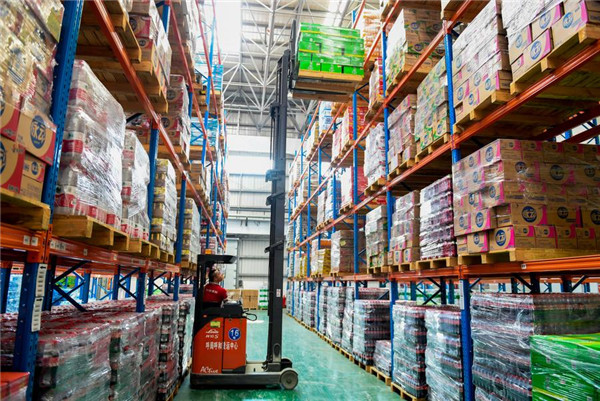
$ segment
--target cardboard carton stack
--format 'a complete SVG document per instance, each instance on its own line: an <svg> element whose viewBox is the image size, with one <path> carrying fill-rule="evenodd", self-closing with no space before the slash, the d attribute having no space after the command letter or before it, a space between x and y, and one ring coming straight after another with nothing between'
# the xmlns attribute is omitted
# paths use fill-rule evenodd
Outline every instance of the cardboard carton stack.
<svg viewBox="0 0 600 401"><path fill-rule="evenodd" d="M598 217L598 195L600 147L593 145L498 139L453 166L455 220L454 224L460 254L472 254L520 249L571 250L589 251L600 248L597 239L600 225Z"/></svg>
<svg viewBox="0 0 600 401"><path fill-rule="evenodd" d="M159 308L147 308L143 316L143 334L141 342L141 352L140 377L138 399L142 401L146 401L155 400L158 387L158 376L156 370L158 362L158 353L160 338L159 328L160 324L161 314Z"/></svg>
<svg viewBox="0 0 600 401"><path fill-rule="evenodd" d="M192 72L194 68L193 59L196 53L199 43L197 39L200 35L199 23L198 22L200 18L197 3L193 0L182 0L177 7L173 7L170 11L176 13L178 28L181 41L185 54L180 54L179 48L179 44L175 35L175 30L171 27L169 30L169 42L177 57L181 59L187 58L188 62L188 66ZM173 73L185 75L184 64L181 62L173 64ZM159 10L159 14L162 15L162 6Z"/></svg>
<svg viewBox="0 0 600 401"><path fill-rule="evenodd" d="M408 263L415 262L420 259L420 195L419 191L414 191L396 199L395 208L392 219L392 223L390 245L390 254L388 258L393 264L397 265L403 263Z"/></svg>
<svg viewBox="0 0 600 401"><path fill-rule="evenodd" d="M332 102L324 101L319 102L318 125L321 133L325 132L330 128L333 121L334 116L332 112L332 108L333 104Z"/></svg>
<svg viewBox="0 0 600 401"><path fill-rule="evenodd" d="M600 373L598 369L598 362L600 358L600 333L594 334L558 336L532 336L531 341L533 399L573 399L577 400L600 399Z"/></svg>
<svg viewBox="0 0 600 401"><path fill-rule="evenodd" d="M162 251L173 254L174 252L174 242L176 238L177 195L175 180L175 172L169 160L165 159L156 159L156 169L154 195L153 216L151 224L151 242L159 246Z"/></svg>
<svg viewBox="0 0 600 401"><path fill-rule="evenodd" d="M298 52L297 57L301 77L303 71L319 72L341 74L353 76L363 76L364 46L364 41L360 36L360 31L356 29L326 26L301 22L297 45Z"/></svg>
<svg viewBox="0 0 600 401"><path fill-rule="evenodd" d="M427 345L427 329L425 325L425 319L426 307L417 305L414 301L397 301L393 307L394 338L392 339L394 352L394 369L392 373L392 381L399 384L406 392L417 398L426 398L428 391L426 376L425 352Z"/></svg>
<svg viewBox="0 0 600 401"><path fill-rule="evenodd" d="M201 222L200 213L194 199L190 198L186 198L185 202L183 232L182 251L181 255L182 257L182 261L186 261L190 263L196 263L197 257L201 252L201 245L200 232Z"/></svg>
<svg viewBox="0 0 600 401"><path fill-rule="evenodd" d="M415 115L415 131L416 153L419 154L430 145L444 137L444 135L450 133L450 127L448 107L448 99L447 80L445 59L441 59L418 86L417 91L417 107Z"/></svg>
<svg viewBox="0 0 600 401"><path fill-rule="evenodd" d="M132 8L129 14L129 20L142 51L142 60L146 62L151 62L154 74L158 79L162 95L166 97L169 80L171 73L172 49L163 25L161 16L154 2L145 0L134 0Z"/></svg>
<svg viewBox="0 0 600 401"><path fill-rule="evenodd" d="M353 231L349 230L337 230L332 234L331 243L331 272L340 273L354 273L354 238ZM359 230L358 235L359 243L358 247L359 251L365 248L365 239L364 230ZM359 259L359 273L366 273L366 265Z"/></svg>
<svg viewBox="0 0 600 401"><path fill-rule="evenodd" d="M470 112L486 101L497 91L509 89L512 78L508 55L508 44L501 14L501 0L491 0L464 30L460 36L453 44L453 55L454 59L453 74L454 104L456 115L456 122L468 117Z"/></svg>
<svg viewBox="0 0 600 401"><path fill-rule="evenodd" d="M343 169L339 177L341 192L341 207L346 208L354 203L353 198L355 182L356 181L356 188L358 196L362 196L367 186L367 181L364 175L364 171L362 166L358 166L357 169L356 179L354 177L355 173L353 168Z"/></svg>
<svg viewBox="0 0 600 401"><path fill-rule="evenodd" d="M456 256L456 249L453 219L452 182L451 176L448 175L440 179L424 189L420 193L420 235L419 239L421 248L421 259L432 259Z"/></svg>
<svg viewBox="0 0 600 401"><path fill-rule="evenodd" d="M56 127L49 118L50 110L56 47L60 33L64 9L60 1L53 0L45 2L2 2L2 20L0 24L0 35L4 50L0 56L0 102L2 106L0 114L0 129L3 160L3 168L0 186L28 198L41 201L46 166L53 163L56 134Z"/></svg>
<svg viewBox="0 0 600 401"><path fill-rule="evenodd" d="M125 130L125 116L121 106L101 83L84 61L76 60L74 64L65 128L55 202L55 213L63 215L82 215L91 217L120 229L122 210L122 159Z"/></svg>
<svg viewBox="0 0 600 401"><path fill-rule="evenodd" d="M386 73L387 87L388 93L395 79L405 73L409 71L419 58L422 53L442 28L442 24L439 16L439 12L432 10L403 8L400 13L395 22L388 32L386 67ZM434 66L437 60L444 55L443 47L439 46L434 52L423 64L420 69L426 71Z"/></svg>
<svg viewBox="0 0 600 401"><path fill-rule="evenodd" d="M177 150L179 155L183 155L187 158L189 158L191 135L191 121L189 111L189 104L190 100L184 77L181 75L171 75L167 92L168 110L168 114L162 115L161 122L168 134L171 142Z"/></svg>
<svg viewBox="0 0 600 401"><path fill-rule="evenodd" d="M369 103L368 105L369 113L375 113L384 101L383 80L383 62L381 58L377 58L374 63L374 66L369 79Z"/></svg>
<svg viewBox="0 0 600 401"><path fill-rule="evenodd" d="M348 352L352 352L353 342L353 324L354 308L355 288L351 287L346 287L342 289L345 291L346 299L345 297L344 313L342 321L342 332L341 347Z"/></svg>
<svg viewBox="0 0 600 401"><path fill-rule="evenodd" d="M364 43L364 49L365 57L367 57L369 52L373 46L377 37L381 24L380 20L381 16L379 9L365 9L361 12L356 28L360 30ZM371 56L371 60L376 59L381 57L381 46L376 46Z"/></svg>
<svg viewBox="0 0 600 401"><path fill-rule="evenodd" d="M316 221L317 227L321 225L325 222L326 218L325 217L325 212L327 200L327 192L328 191L324 190L317 196L317 219Z"/></svg>
<svg viewBox="0 0 600 401"><path fill-rule="evenodd" d="M417 100L416 95L408 95L395 110L391 112L388 118L389 133L388 150L388 164L389 172L393 171L400 165L414 159L416 155L415 126L415 116L417 104Z"/></svg>
<svg viewBox="0 0 600 401"><path fill-rule="evenodd" d="M464 396L461 337L461 315L460 308L453 306L441 306L433 308L428 308L425 313L425 325L427 332L427 347L425 351L426 376L429 389L429 399L433 401L447 400L452 401L462 401Z"/></svg>
<svg viewBox="0 0 600 401"><path fill-rule="evenodd" d="M388 250L388 240L387 233L388 227L387 210L385 205L381 205L369 212L366 216L365 232L367 264L368 268L384 266L388 264L387 256Z"/></svg>
<svg viewBox="0 0 600 401"><path fill-rule="evenodd" d="M127 234L132 238L139 238L145 240L149 240L149 233L150 223L147 212L147 186L150 180L149 173L149 159L147 153L133 131L127 130L125 134L122 158L122 209L121 230Z"/></svg>
<svg viewBox="0 0 600 401"><path fill-rule="evenodd" d="M600 23L600 7L596 1L576 0L557 1L553 0L538 0L525 2L502 2L502 18L508 38L508 53L513 80L517 81L525 77L529 70L553 51L562 48L558 53L562 54L571 51L569 41L581 31L588 28L597 29Z"/></svg>
<svg viewBox="0 0 600 401"><path fill-rule="evenodd" d="M555 294L511 294L481 293L473 296L471 300L472 311L471 322L473 345L473 382L476 387L476 399L504 399L530 401L532 396L532 360L535 366L538 359L531 356L531 340L540 335L587 334L600 332L600 295L596 294L569 293ZM538 389L542 386L552 386L553 378L546 375L541 381L538 375L533 385ZM544 357L550 364L553 359Z"/></svg>
<svg viewBox="0 0 600 401"><path fill-rule="evenodd" d="M245 289L243 290L242 291L242 304L243 304L245 308L252 309L258 309L258 290L249 289Z"/></svg>
<svg viewBox="0 0 600 401"><path fill-rule="evenodd" d="M327 301L327 321L326 334L329 339L336 344L341 344L342 340L343 326L343 322L346 300L347 294L345 288L339 287L330 287L328 286L324 288Z"/></svg>
<svg viewBox="0 0 600 401"><path fill-rule="evenodd" d="M364 163L364 172L369 187L377 182L381 179L386 177L386 148L385 143L386 141L383 123L379 123L376 127L371 128L366 140Z"/></svg>
<svg viewBox="0 0 600 401"><path fill-rule="evenodd" d="M348 149L347 147L354 143L354 111L353 107L347 107L341 120L341 128L335 131L333 139L332 159L336 159L339 155L341 157ZM368 109L364 106L356 106L356 137L358 137L365 127L365 119Z"/></svg>
<svg viewBox="0 0 600 401"><path fill-rule="evenodd" d="M352 351L354 356L363 363L367 365L373 365L373 358L375 351L375 345L377 340L385 340L390 338L390 325L389 300L359 299L354 301L353 332L353 340Z"/></svg>
<svg viewBox="0 0 600 401"><path fill-rule="evenodd" d="M337 215L341 201L341 187L338 183L333 180L328 180L326 187L326 199L324 213L324 221L328 222L334 219L334 209Z"/></svg>
<svg viewBox="0 0 600 401"><path fill-rule="evenodd" d="M164 299L154 301L161 312L159 353L158 366L158 400L166 400L179 375L179 338L177 334L177 324L179 313L179 303Z"/></svg>

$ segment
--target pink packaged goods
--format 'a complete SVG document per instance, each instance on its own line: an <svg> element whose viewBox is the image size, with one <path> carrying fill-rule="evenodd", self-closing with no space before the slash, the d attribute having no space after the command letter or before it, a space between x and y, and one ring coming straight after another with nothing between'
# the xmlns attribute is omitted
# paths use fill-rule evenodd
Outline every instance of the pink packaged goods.
<svg viewBox="0 0 600 401"><path fill-rule="evenodd" d="M85 61L75 60L67 113L55 202L55 213L66 215L87 215L120 229L122 210L122 157L124 144L125 118L122 108L96 77Z"/></svg>
<svg viewBox="0 0 600 401"><path fill-rule="evenodd" d="M125 136L122 161L122 211L121 230L127 234L132 238L139 238L144 240L148 240L150 223L147 213L147 186L149 182L149 162L148 155L133 131L127 130Z"/></svg>
<svg viewBox="0 0 600 401"><path fill-rule="evenodd" d="M456 246L454 240L454 221L452 195L452 180L450 175L442 178L420 191L420 235L421 259L430 259L442 257L456 256Z"/></svg>

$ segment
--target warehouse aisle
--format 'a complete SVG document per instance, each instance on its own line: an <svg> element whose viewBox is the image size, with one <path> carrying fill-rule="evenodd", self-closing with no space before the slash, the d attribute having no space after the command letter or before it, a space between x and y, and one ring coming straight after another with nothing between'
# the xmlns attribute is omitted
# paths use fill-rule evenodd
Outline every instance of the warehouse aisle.
<svg viewBox="0 0 600 401"><path fill-rule="evenodd" d="M299 384L294 391L285 392L281 390L190 390L188 377L184 383L174 401L199 400L213 400L217 401L234 400L308 400L312 401L325 400L392 400L396 401L400 398L395 394L382 382L355 365L318 337L315 333L308 331L288 316L284 314L283 327L283 344L284 356L291 358L299 375ZM258 322L249 324L248 357L252 360L261 360L265 358L267 337L266 312L258 311Z"/></svg>

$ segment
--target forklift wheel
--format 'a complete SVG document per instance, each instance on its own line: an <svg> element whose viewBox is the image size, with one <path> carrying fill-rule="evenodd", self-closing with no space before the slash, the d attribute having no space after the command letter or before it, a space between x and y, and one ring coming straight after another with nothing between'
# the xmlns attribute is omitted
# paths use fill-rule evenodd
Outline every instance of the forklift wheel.
<svg viewBox="0 0 600 401"><path fill-rule="evenodd" d="M280 383L282 387L286 390L292 390L297 386L298 382L298 375L296 371L290 368L288 368L283 370L280 376Z"/></svg>

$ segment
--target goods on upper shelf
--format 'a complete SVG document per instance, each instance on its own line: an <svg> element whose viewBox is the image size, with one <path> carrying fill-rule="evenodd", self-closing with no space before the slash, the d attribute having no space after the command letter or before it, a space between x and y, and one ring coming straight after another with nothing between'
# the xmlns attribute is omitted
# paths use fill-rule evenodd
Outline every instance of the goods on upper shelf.
<svg viewBox="0 0 600 401"><path fill-rule="evenodd" d="M190 99L183 75L171 75L167 93L167 98L169 106L169 113L161 116L161 122L168 134L171 142L176 149L177 153L185 160L189 158L191 135L191 122L189 112L189 106Z"/></svg>
<svg viewBox="0 0 600 401"><path fill-rule="evenodd" d="M201 218L200 213L194 199L190 198L186 198L185 202L183 226L182 249L181 255L182 261L186 261L190 263L196 263L197 257L201 252L201 241L200 236ZM178 215L180 212L178 209Z"/></svg>
<svg viewBox="0 0 600 401"><path fill-rule="evenodd" d="M360 31L356 29L333 27L310 23L301 22L297 45L297 58L300 74L305 71L341 74L352 76L363 76L364 46L364 41L360 36Z"/></svg>
<svg viewBox="0 0 600 401"><path fill-rule="evenodd" d="M370 50L373 46L376 40L381 25L380 20L380 11L376 9L368 9L364 8L361 13L356 24L356 29L359 29L364 42L364 49L365 57L367 57ZM374 60L381 56L381 48L378 42L371 56L371 60Z"/></svg>
<svg viewBox="0 0 600 401"><path fill-rule="evenodd" d="M357 166L356 170L351 168L342 169L339 175L339 179L341 191L341 208L348 208L354 204L354 187L356 181L356 191L360 199L361 198L367 186L367 180L364 175L364 171L362 166Z"/></svg>
<svg viewBox="0 0 600 401"><path fill-rule="evenodd" d="M336 230L331 237L331 273L354 273L354 233L350 230ZM365 245L365 240L364 231L359 231L357 234L359 249L363 249ZM359 273L366 273L365 264L362 260L359 259Z"/></svg>
<svg viewBox="0 0 600 401"><path fill-rule="evenodd" d="M383 80L383 63L381 58L377 58L374 62L374 66L369 79L369 102L368 106L370 114L374 113L381 105L384 101Z"/></svg>
<svg viewBox="0 0 600 401"><path fill-rule="evenodd" d="M407 95L397 108L391 112L388 118L389 135L387 160L388 162L388 169L391 174L394 170L399 166L405 163L408 167L408 162L414 159L417 153L416 140L417 138L415 128L415 115L417 107L417 99L415 95ZM433 129L431 135L433 138Z"/></svg>
<svg viewBox="0 0 600 401"><path fill-rule="evenodd" d="M371 128L366 140L364 163L364 172L369 187L374 184L379 184L379 180L386 178L386 147L385 140L386 142L384 127L382 123L378 123L375 127Z"/></svg>
<svg viewBox="0 0 600 401"><path fill-rule="evenodd" d="M367 107L361 106L356 106L356 126L354 128L354 108L348 106L346 109L341 120L341 127L334 131L332 139L332 160L336 159L344 154L354 142L354 129L356 128L356 136L357 138L365 127L365 120L367 111Z"/></svg>
<svg viewBox="0 0 600 401"><path fill-rule="evenodd" d="M453 204L452 187L452 180L450 174L436 181L432 184L422 189L420 193L420 239L421 259L429 259L442 258L456 256L456 250L452 204Z"/></svg>
<svg viewBox="0 0 600 401"><path fill-rule="evenodd" d="M385 61L386 73L386 86L388 93L397 81L415 65L420 56L441 29L442 25L437 11L421 9L415 9L403 8L393 25L386 27L388 36L387 41L387 56ZM433 53L420 67L420 72L427 73L444 54L443 46L438 46Z"/></svg>
<svg viewBox="0 0 600 401"><path fill-rule="evenodd" d="M448 110L448 99L447 80L445 59L441 58L417 88L417 105L414 126L415 140L417 147L416 152L419 154L433 144L439 141L447 142L447 139L443 137L450 132L450 124Z"/></svg>
<svg viewBox="0 0 600 401"><path fill-rule="evenodd" d="M600 372L597 367L600 359L600 334L558 336L552 335L542 336L536 335L531 337L531 350L533 399L567 399L575 401L583 401L596 399L600 398Z"/></svg>
<svg viewBox="0 0 600 401"><path fill-rule="evenodd" d="M387 231L388 225L387 210L385 205L381 205L369 212L366 216L365 232L366 242L366 252L368 268L380 267L385 266L390 262L387 260L388 252L388 240Z"/></svg>
<svg viewBox="0 0 600 401"><path fill-rule="evenodd" d="M595 235L598 225L599 191L597 187L600 177L596 172L600 169L600 146L506 139L498 139L453 165L454 208L455 212L454 228L457 235L459 254L471 254L519 249L578 249L585 253L600 247Z"/></svg>
<svg viewBox="0 0 600 401"><path fill-rule="evenodd" d="M37 200L41 199L46 166L53 163L56 134L56 127L49 116L53 86L53 72L57 42L60 34L64 9L60 1L54 0L42 3L34 2L4 2L0 27L0 37L5 48L0 57L0 102L2 109L0 116L0 129L3 158L3 172L0 182L1 187L15 192L25 197Z"/></svg>
<svg viewBox="0 0 600 401"><path fill-rule="evenodd" d="M390 251L388 258L389 263L397 265L404 263L408 263L415 262L420 259L420 203L420 196L419 191L414 191L396 199L394 213L393 212L390 243L389 247Z"/></svg>
<svg viewBox="0 0 600 401"><path fill-rule="evenodd" d="M120 229L122 213L122 160L125 132L125 116L121 106L96 77L86 62L77 59L74 64L69 100L67 111L55 201L55 213L62 215L81 215L91 217Z"/></svg>
<svg viewBox="0 0 600 401"><path fill-rule="evenodd" d="M194 0L181 0L176 7L172 7L170 11L176 13L178 29L184 54L180 54L175 32L173 28L169 29L169 42L176 57L181 60L186 59L191 74L194 75L194 56L199 49L197 49L199 42L197 39L200 35L198 6ZM177 62L172 65L172 73L185 75L184 66L184 62ZM162 5L159 9L159 14L163 15Z"/></svg>
<svg viewBox="0 0 600 401"><path fill-rule="evenodd" d="M175 171L169 160L163 159L156 159L156 168L153 213L151 225L151 242L159 246L161 250L171 254L174 252L174 242L176 238L176 234L177 198Z"/></svg>
<svg viewBox="0 0 600 401"><path fill-rule="evenodd" d="M346 301L347 296L346 289L342 287L330 287L328 286L324 288L327 301L327 321L326 334L335 344L341 344L343 328L343 320Z"/></svg>
<svg viewBox="0 0 600 401"><path fill-rule="evenodd" d="M127 130L125 134L122 162L122 209L121 230L132 238L140 238L144 240L149 240L149 233L150 223L147 212L147 200L148 202L147 186L150 180L149 173L150 169L148 155L142 145L133 131Z"/></svg>
<svg viewBox="0 0 600 401"><path fill-rule="evenodd" d="M391 341L389 340L379 340L375 342L375 350L373 358L374 365L379 371L388 376L391 376L391 360L392 362Z"/></svg>
<svg viewBox="0 0 600 401"><path fill-rule="evenodd" d="M390 338L390 325L389 300L356 299L354 303L353 330L353 341L352 350L353 354L358 360L367 365L373 365L373 357L375 350L375 344L377 340L384 340Z"/></svg>
<svg viewBox="0 0 600 401"><path fill-rule="evenodd" d="M596 294L579 294L573 293L551 294L516 294L478 293L471 298L471 323L473 342L473 381L477 392L486 399L494 398L529 401L532 395L532 383L530 349L530 339L538 335L588 334L600 332L600 296Z"/></svg>
<svg viewBox="0 0 600 401"><path fill-rule="evenodd" d="M393 326L394 336L392 340L394 353L392 379L394 383L398 383L406 392L417 398L426 398L428 389L425 371L426 369L425 358L425 354L427 343L427 330L425 324L425 314L428 307L418 306L414 301L397 301L393 306Z"/></svg>

